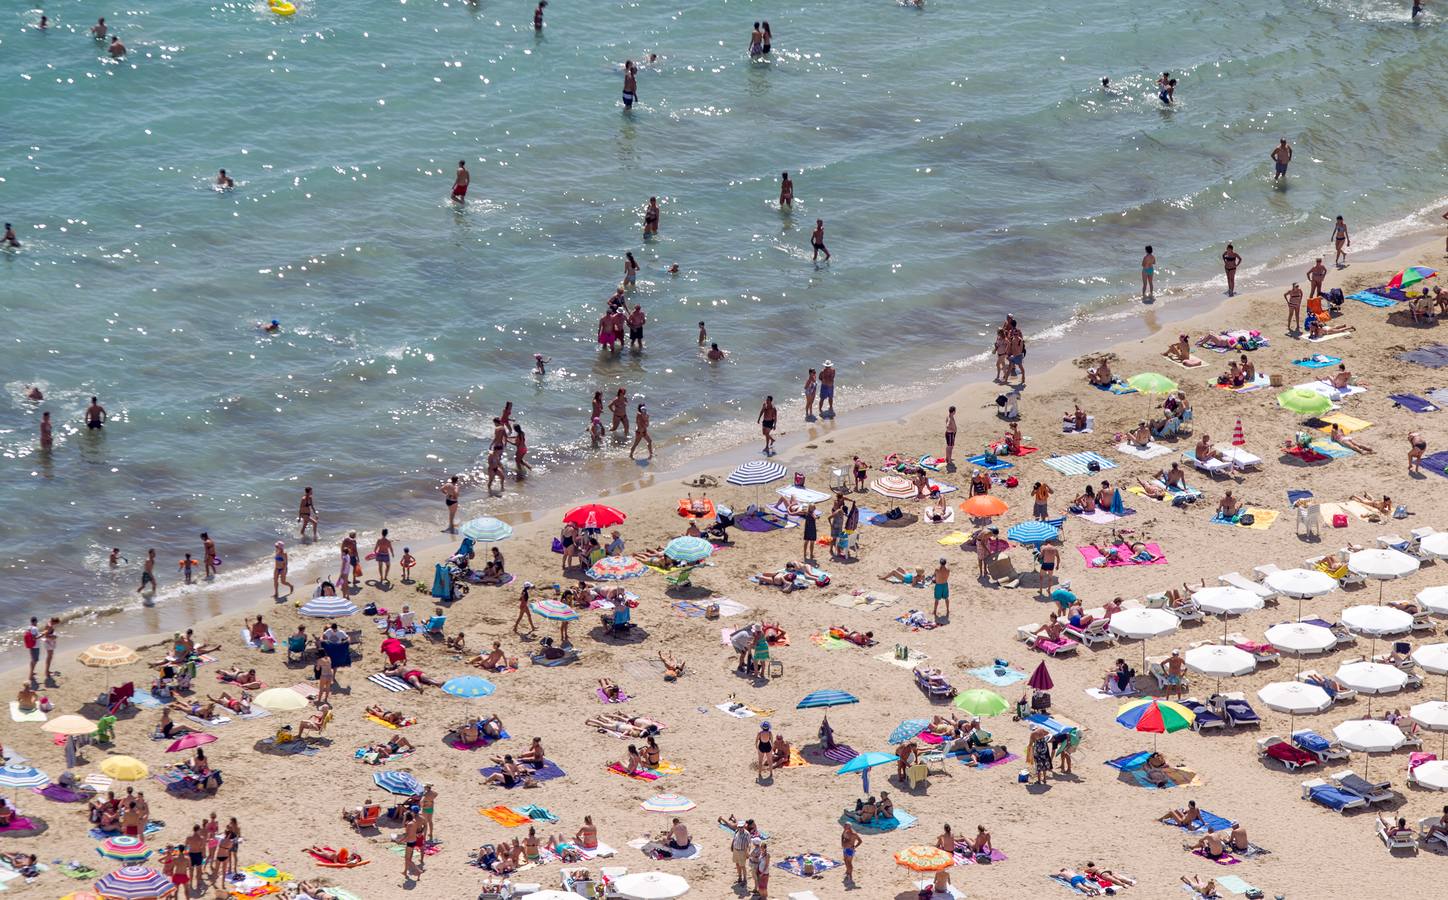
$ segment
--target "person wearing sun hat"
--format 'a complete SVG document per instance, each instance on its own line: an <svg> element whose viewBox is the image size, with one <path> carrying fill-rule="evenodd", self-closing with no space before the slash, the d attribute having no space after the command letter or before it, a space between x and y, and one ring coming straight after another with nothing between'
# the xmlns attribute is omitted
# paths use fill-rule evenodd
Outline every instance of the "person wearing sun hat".
<svg viewBox="0 0 1448 900"><path fill-rule="evenodd" d="M763 721L760 727L760 731L756 736L756 749L758 757L757 766L760 778L762 778L772 774L773 762L773 737L770 721Z"/></svg>
<svg viewBox="0 0 1448 900"><path fill-rule="evenodd" d="M825 404L828 400L828 410L827 417L833 418L835 414L834 407L835 385L836 371L831 360L826 359L819 373L819 391L820 413L822 417L826 416Z"/></svg>

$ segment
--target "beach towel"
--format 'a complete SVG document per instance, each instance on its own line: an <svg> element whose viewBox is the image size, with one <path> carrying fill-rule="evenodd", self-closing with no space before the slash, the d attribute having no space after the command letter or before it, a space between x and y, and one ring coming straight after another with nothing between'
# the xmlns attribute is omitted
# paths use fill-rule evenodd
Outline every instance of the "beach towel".
<svg viewBox="0 0 1448 900"><path fill-rule="evenodd" d="M1331 424L1337 424L1344 433L1349 435L1370 428L1373 423L1341 412L1334 412L1318 417L1318 420L1324 424L1316 426L1316 430L1325 434L1331 434Z"/></svg>
<svg viewBox="0 0 1448 900"><path fill-rule="evenodd" d="M715 708L726 714L736 718L746 718L753 717L755 714L745 705L738 703L724 702L726 703L717 704Z"/></svg>
<svg viewBox="0 0 1448 900"><path fill-rule="evenodd" d="M1316 354L1312 356L1292 361L1294 365L1311 369L1325 368L1333 366L1342 362L1341 358L1322 354Z"/></svg>
<svg viewBox="0 0 1448 900"><path fill-rule="evenodd" d="M842 765L858 756L858 752L848 745L842 744L836 744L835 746L823 751L822 755L831 761Z"/></svg>
<svg viewBox="0 0 1448 900"><path fill-rule="evenodd" d="M813 874L817 875L834 868L841 866L841 862L813 853L806 853L788 857L775 864L777 867L800 877L807 877L804 872L804 864L807 859L812 864Z"/></svg>
<svg viewBox="0 0 1448 900"><path fill-rule="evenodd" d="M776 768L791 768L806 767L810 764L802 755L796 746L790 745L789 760L783 766L776 766Z"/></svg>
<svg viewBox="0 0 1448 900"><path fill-rule="evenodd" d="M638 780L653 781L658 779L661 776L649 770L640 770L630 774L621 764L615 762L606 767L606 771L621 776Z"/></svg>
<svg viewBox="0 0 1448 900"><path fill-rule="evenodd" d="M994 686L1008 686L1027 679L1026 673L1009 668L998 674L993 666L983 666L965 670L967 674Z"/></svg>
<svg viewBox="0 0 1448 900"><path fill-rule="evenodd" d="M763 533L784 527L781 523L756 515L747 515L736 518L736 526L742 530L754 533Z"/></svg>
<svg viewBox="0 0 1448 900"><path fill-rule="evenodd" d="M165 705L162 701L158 699L147 690L141 689L136 689L130 700L139 708L144 709L157 709Z"/></svg>
<svg viewBox="0 0 1448 900"><path fill-rule="evenodd" d="M450 735L444 738L444 744L454 750L471 751L486 748L499 741L510 739L509 733L505 730L501 730L498 738L493 738L480 734L479 740L469 743L463 743L454 735Z"/></svg>
<svg viewBox="0 0 1448 900"><path fill-rule="evenodd" d="M1146 543L1143 548L1155 558L1149 561L1136 560L1132 558L1130 548L1124 545L1119 545L1115 548L1119 551L1116 559L1108 561L1102 552L1095 546L1077 547L1078 551L1089 566L1093 568L1108 568L1124 566L1166 564L1167 560L1159 544L1153 543Z"/></svg>
<svg viewBox="0 0 1448 900"><path fill-rule="evenodd" d="M1008 752L995 756L990 761L983 761L962 751L948 754L967 767L980 770L984 770L1011 763L1021 761L1021 756Z"/></svg>
<svg viewBox="0 0 1448 900"><path fill-rule="evenodd" d="M562 777L566 774L558 765L550 760L545 760L544 766L538 767L529 764L525 764L524 772L536 782L540 783ZM480 773L485 777L502 771L500 766L490 766L480 769ZM519 781L513 788L521 788L523 782ZM501 783L489 786L502 787Z"/></svg>
<svg viewBox="0 0 1448 900"><path fill-rule="evenodd" d="M1200 833L1230 831L1236 821L1224 818L1198 808L1198 817L1189 825L1183 826L1165 817L1158 820L1162 823L1192 833Z"/></svg>
<svg viewBox="0 0 1448 900"><path fill-rule="evenodd" d="M1000 850L993 848L986 855L986 860L979 859L969 849L969 845L963 842L957 842L953 855L956 865L990 864L1007 861L1008 857Z"/></svg>
<svg viewBox="0 0 1448 900"><path fill-rule="evenodd" d="M970 535L963 532L956 531L937 539L937 543L943 546L960 546L970 541Z"/></svg>
<svg viewBox="0 0 1448 900"><path fill-rule="evenodd" d="M1332 458L1310 447L1306 448L1295 446L1284 449L1284 454L1298 459L1306 463L1317 463L1327 461Z"/></svg>
<svg viewBox="0 0 1448 900"><path fill-rule="evenodd" d="M1085 892L1072 885L1069 881L1057 874L1050 874L1046 876L1055 883L1076 894L1083 894Z"/></svg>
<svg viewBox="0 0 1448 900"><path fill-rule="evenodd" d="M97 792L93 790L77 790L55 783L53 783L42 788L33 789L35 793L50 801L66 803L87 801L94 798Z"/></svg>
<svg viewBox="0 0 1448 900"><path fill-rule="evenodd" d="M988 461L986 454L980 454L968 458L966 461L970 466L990 471L995 471L1012 468L1013 464L997 457L992 461Z"/></svg>
<svg viewBox="0 0 1448 900"><path fill-rule="evenodd" d="M1118 520L1126 515L1134 512L1134 510L1124 510L1123 514L1119 515L1108 511L1098 510L1094 510L1089 513L1075 513L1075 517L1094 524L1102 525L1109 524Z"/></svg>
<svg viewBox="0 0 1448 900"><path fill-rule="evenodd" d="M621 690L618 694L616 698L611 698L607 695L602 687L595 688L595 694L599 702L607 704L621 703L629 701L634 698Z"/></svg>
<svg viewBox="0 0 1448 900"><path fill-rule="evenodd" d="M1074 476L1095 474L1088 468L1089 463L1096 462L1100 471L1115 468L1116 464L1097 453L1090 451L1045 459L1044 464L1063 475Z"/></svg>
<svg viewBox="0 0 1448 900"><path fill-rule="evenodd" d="M810 641L816 645L828 650L832 650L845 649L852 645L848 642L825 633L815 633L810 636Z"/></svg>
<svg viewBox="0 0 1448 900"><path fill-rule="evenodd" d="M1235 386L1229 383L1215 382L1210 383L1214 387L1220 389L1230 390L1236 393L1244 393L1256 391L1270 385L1270 377L1263 373L1258 373L1253 382L1244 384L1241 386Z"/></svg>
<svg viewBox="0 0 1448 900"><path fill-rule="evenodd" d="M1305 337L1308 342L1319 343L1350 336L1351 332L1342 331L1326 334L1320 337Z"/></svg>
<svg viewBox="0 0 1448 900"><path fill-rule="evenodd" d="M660 841L647 841L638 847L643 853L653 859L660 860L683 860L694 859L700 856L701 849L697 844L692 842L686 847L682 849L676 848ZM634 846L632 841L629 846Z"/></svg>
<svg viewBox="0 0 1448 900"><path fill-rule="evenodd" d="M1421 462L1422 468L1426 471L1430 471L1441 476L1448 477L1448 451L1441 451L1436 453L1424 456Z"/></svg>
<svg viewBox="0 0 1448 900"><path fill-rule="evenodd" d="M414 719L405 719L401 725L395 724L371 714L364 715L364 718L373 723L389 729L396 730L402 727L407 727L415 723Z"/></svg>
<svg viewBox="0 0 1448 900"><path fill-rule="evenodd" d="M906 648L907 656L902 659L895 656L893 651L887 651L873 656L872 658L903 668L912 669L930 658L927 654L912 648Z"/></svg>
<svg viewBox="0 0 1448 900"><path fill-rule="evenodd" d="M404 692L413 690L413 688L405 682L392 676L379 673L367 677L367 681L371 682L391 692Z"/></svg>
<svg viewBox="0 0 1448 900"><path fill-rule="evenodd" d="M1200 849L1191 850L1192 855L1214 862L1219 865L1236 865L1242 861L1230 853L1224 853L1220 858L1212 859L1206 855L1204 850Z"/></svg>
<svg viewBox="0 0 1448 900"><path fill-rule="evenodd" d="M1391 394L1387 397L1397 405L1414 413L1426 413L1440 410L1437 405L1421 397L1411 394Z"/></svg>
<svg viewBox="0 0 1448 900"><path fill-rule="evenodd" d="M1341 444L1323 439L1314 439L1309 446L1311 450L1330 459L1339 459L1355 455L1355 451Z"/></svg>
<svg viewBox="0 0 1448 900"><path fill-rule="evenodd" d="M990 445L990 449L995 452L1000 454L1020 457L1027 456L1038 451L1040 448L1021 445L1016 453L1005 453L1002 449L1007 445L1003 439Z"/></svg>
<svg viewBox="0 0 1448 900"><path fill-rule="evenodd" d="M514 808L514 811L523 815L528 816L530 820L554 823L559 821L558 817L545 808L531 804L523 807Z"/></svg>
<svg viewBox="0 0 1448 900"><path fill-rule="evenodd" d="M896 622L906 626L912 631L932 630L939 627L939 623L917 611L913 610L907 615L894 618Z"/></svg>
<svg viewBox="0 0 1448 900"><path fill-rule="evenodd" d="M531 824L533 819L527 815L518 812L506 806L500 806L478 809L481 815L505 827L518 827Z"/></svg>
<svg viewBox="0 0 1448 900"><path fill-rule="evenodd" d="M1132 388L1121 382L1114 382L1108 385L1092 385L1099 390L1104 391L1120 396L1137 393L1136 389Z"/></svg>
<svg viewBox="0 0 1448 900"><path fill-rule="evenodd" d="M1088 415L1085 428L1076 429L1073 421L1062 421L1062 433L1071 434L1069 433L1089 434L1094 432L1094 416Z"/></svg>
<svg viewBox="0 0 1448 900"><path fill-rule="evenodd" d="M1171 448L1151 441L1144 447L1139 447L1129 442L1123 442L1116 445L1116 451L1141 460L1148 460L1171 453Z"/></svg>
<svg viewBox="0 0 1448 900"><path fill-rule="evenodd" d="M1370 306L1380 308L1388 308L1394 306L1397 301L1387 297L1364 290L1347 295L1347 299L1352 299Z"/></svg>
<svg viewBox="0 0 1448 900"><path fill-rule="evenodd" d="M855 830L862 834L882 834L907 829L917 824L918 818L904 811L897 806L894 810L894 815L888 819L877 818L868 824L858 823L852 818L842 815L838 821L842 824L847 821L851 823Z"/></svg>
<svg viewBox="0 0 1448 900"><path fill-rule="evenodd" d="M108 837L122 834L119 828L108 831L97 828L91 828L88 833L91 838L98 840L103 840ZM144 836L149 836L160 831L165 826L165 822L160 820L152 820L147 823L144 832Z"/></svg>
<svg viewBox="0 0 1448 900"><path fill-rule="evenodd" d="M1151 755L1151 751L1143 751L1104 761L1104 764L1120 771L1132 771L1142 768Z"/></svg>
<svg viewBox="0 0 1448 900"><path fill-rule="evenodd" d="M880 609L896 604L900 598L896 595L881 591L867 591L857 594L846 594L835 597L826 602L842 608L869 611Z"/></svg>
<svg viewBox="0 0 1448 900"><path fill-rule="evenodd" d="M1400 359L1430 368L1441 368L1448 367L1448 346L1437 344L1431 344L1398 355Z"/></svg>
<svg viewBox="0 0 1448 900"><path fill-rule="evenodd" d="M184 717L203 726L214 727L219 727L230 723L232 720L229 716L220 715L208 720L192 715L188 714Z"/></svg>
<svg viewBox="0 0 1448 900"><path fill-rule="evenodd" d="M28 712L21 712L18 701L10 701L9 705L11 720L17 722L31 722L42 723L47 721L47 714L37 708Z"/></svg>
<svg viewBox="0 0 1448 900"><path fill-rule="evenodd" d="M1309 390L1316 392L1336 403L1350 397L1366 393L1368 388L1357 385L1349 385L1343 388L1337 388L1325 381L1312 382L1296 385L1295 388Z"/></svg>

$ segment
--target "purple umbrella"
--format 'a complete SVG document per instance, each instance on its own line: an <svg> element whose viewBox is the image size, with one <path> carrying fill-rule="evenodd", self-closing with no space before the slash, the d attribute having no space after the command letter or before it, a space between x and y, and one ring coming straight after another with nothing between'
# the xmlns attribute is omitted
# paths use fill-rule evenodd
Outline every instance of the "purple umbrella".
<svg viewBox="0 0 1448 900"><path fill-rule="evenodd" d="M1042 691L1050 691L1054 686L1053 681L1047 669L1045 662L1041 661L1038 665L1029 679L1028 683L1031 688Z"/></svg>

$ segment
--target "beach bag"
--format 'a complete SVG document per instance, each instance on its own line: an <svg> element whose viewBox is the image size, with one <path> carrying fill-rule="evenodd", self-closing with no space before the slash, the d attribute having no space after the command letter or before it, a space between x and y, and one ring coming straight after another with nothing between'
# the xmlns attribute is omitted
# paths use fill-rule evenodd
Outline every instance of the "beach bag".
<svg viewBox="0 0 1448 900"><path fill-rule="evenodd" d="M716 603L710 603L705 610L705 616L706 620L714 620L720 618L720 606Z"/></svg>
<svg viewBox="0 0 1448 900"><path fill-rule="evenodd" d="M1348 523L1346 514L1337 513L1332 516L1332 528L1346 528Z"/></svg>
<svg viewBox="0 0 1448 900"><path fill-rule="evenodd" d="M555 537L552 540L551 550L554 553L562 554L564 550L564 545L561 538Z"/></svg>
<svg viewBox="0 0 1448 900"><path fill-rule="evenodd" d="M1019 484L1019 479L1013 475L1006 478L1005 483L1006 488L1016 488Z"/></svg>
<svg viewBox="0 0 1448 900"><path fill-rule="evenodd" d="M886 512L886 518L892 520L898 520L904 517L901 509L897 506Z"/></svg>
<svg viewBox="0 0 1448 900"><path fill-rule="evenodd" d="M1100 464L1095 460L1091 460L1087 462L1087 471L1095 473L1101 470Z"/></svg>
<svg viewBox="0 0 1448 900"><path fill-rule="evenodd" d="M1255 523L1255 518L1253 514L1245 513L1239 516L1237 523L1244 526L1249 526Z"/></svg>
<svg viewBox="0 0 1448 900"><path fill-rule="evenodd" d="M794 475L794 485L799 488L805 488L805 474L801 472L796 472Z"/></svg>

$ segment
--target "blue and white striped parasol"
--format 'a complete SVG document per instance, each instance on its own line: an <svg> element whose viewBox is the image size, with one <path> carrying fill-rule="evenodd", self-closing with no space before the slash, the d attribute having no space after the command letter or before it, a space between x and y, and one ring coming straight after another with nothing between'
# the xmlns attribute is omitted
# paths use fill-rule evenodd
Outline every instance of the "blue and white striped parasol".
<svg viewBox="0 0 1448 900"><path fill-rule="evenodd" d="M469 538L476 542L498 542L506 539L514 533L512 527L506 523L493 517L483 516L469 520L460 527L460 534L464 537Z"/></svg>
<svg viewBox="0 0 1448 900"><path fill-rule="evenodd" d="M858 698L851 694L838 690L819 690L806 695L797 705L796 709L824 708L859 703Z"/></svg>
<svg viewBox="0 0 1448 900"><path fill-rule="evenodd" d="M669 541L663 551L666 556L681 563L697 563L711 556L713 552L713 545L708 541L700 537L688 536L682 536Z"/></svg>
<svg viewBox="0 0 1448 900"><path fill-rule="evenodd" d="M8 788L14 790L43 787L50 783L50 779L47 774L26 764L12 763L0 768L0 788Z"/></svg>
<svg viewBox="0 0 1448 900"><path fill-rule="evenodd" d="M1054 526L1042 521L1029 521L1012 526L1007 532L1008 538L1022 544L1037 545L1057 539L1060 531Z"/></svg>
<svg viewBox="0 0 1448 900"><path fill-rule="evenodd" d="M396 795L411 796L422 792L423 786L416 777L408 773L395 771L382 771L374 774L373 778L378 787Z"/></svg>
<svg viewBox="0 0 1448 900"><path fill-rule="evenodd" d="M299 613L304 616L324 618L334 618L352 615L358 613L358 608L351 601L339 596L318 596L310 599L300 607Z"/></svg>
<svg viewBox="0 0 1448 900"><path fill-rule="evenodd" d="M726 480L730 484L749 486L767 484L785 476L787 471L784 466L776 462L761 460L754 460L742 464L731 473Z"/></svg>

